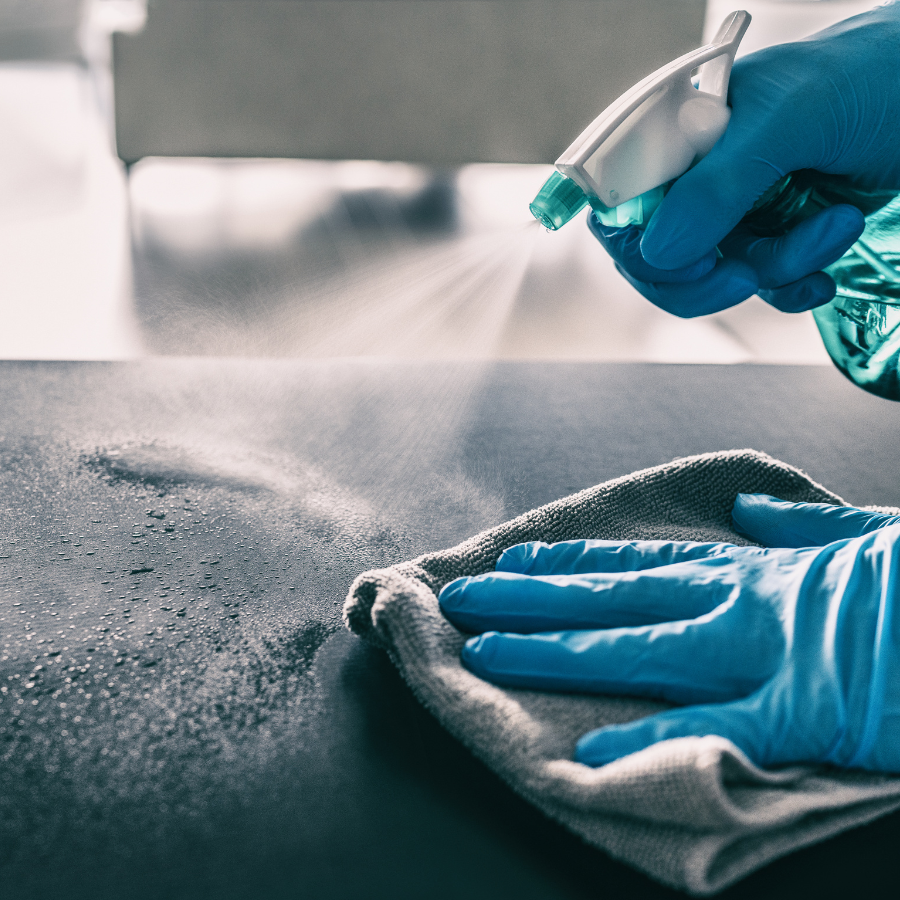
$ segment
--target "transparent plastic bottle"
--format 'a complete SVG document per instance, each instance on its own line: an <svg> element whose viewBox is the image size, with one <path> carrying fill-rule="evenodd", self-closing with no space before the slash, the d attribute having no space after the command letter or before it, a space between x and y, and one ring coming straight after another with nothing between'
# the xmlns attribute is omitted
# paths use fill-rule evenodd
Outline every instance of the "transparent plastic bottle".
<svg viewBox="0 0 900 900"><path fill-rule="evenodd" d="M760 236L779 236L824 207L847 202L859 208L866 217L865 231L858 242L840 259L824 270L836 281L837 294L831 302L812 311L827 352L838 369L860 388L887 399L900 401L900 196L895 192L864 192L854 188L843 178L805 170L787 175L765 193L743 221Z"/></svg>

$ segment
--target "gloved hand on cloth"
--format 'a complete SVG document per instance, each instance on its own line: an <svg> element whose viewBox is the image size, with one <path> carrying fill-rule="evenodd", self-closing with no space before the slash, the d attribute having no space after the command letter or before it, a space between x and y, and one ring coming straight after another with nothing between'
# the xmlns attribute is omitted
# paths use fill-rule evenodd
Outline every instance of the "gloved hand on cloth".
<svg viewBox="0 0 900 900"><path fill-rule="evenodd" d="M675 182L643 233L635 227L615 228L603 226L593 213L588 218L591 229L615 261L620 272L652 303L685 318L712 313L738 304L755 293L783 312L798 312L824 304L835 296L835 282L821 269L840 258L860 236L865 225L861 210L847 203L839 203L802 222L782 237L760 237L740 221L765 191L791 171L810 170L846 178L862 191L900 191L900 4L894 3L846 20L803 41L769 47L735 61L728 90L732 116L726 132L705 158Z"/></svg>
<svg viewBox="0 0 900 900"><path fill-rule="evenodd" d="M900 518L847 507L787 502L764 495L739 495L732 510L736 528L764 547L741 547L724 543L576 540L551 545L535 542L513 546L502 554L493 573L454 580L440 592L441 610L458 629L479 635L466 642L461 660L476 675L499 685L538 690L630 695L667 700L682 706L642 719L589 732L576 744L575 760L596 767L665 739L714 733L730 740L759 766L814 762L900 773Z"/></svg>

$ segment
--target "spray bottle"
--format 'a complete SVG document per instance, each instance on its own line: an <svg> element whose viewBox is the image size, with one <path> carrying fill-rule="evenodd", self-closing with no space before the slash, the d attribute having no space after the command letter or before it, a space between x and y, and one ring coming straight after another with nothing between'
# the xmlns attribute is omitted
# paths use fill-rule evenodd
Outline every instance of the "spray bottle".
<svg viewBox="0 0 900 900"><path fill-rule="evenodd" d="M589 204L604 225L645 227L672 182L704 157L726 130L731 112L727 104L727 90L734 57L751 20L747 11L736 11L727 16L712 42L671 62L634 86L599 115L558 159L555 171L529 206L532 213L548 230L558 230ZM862 192L852 187L847 179L807 170L788 174L763 194L743 221L760 236L779 236L830 204L847 203L858 206L867 218L864 236L842 258L826 269L838 285L835 299L812 312L826 348L837 368L858 386L882 397L900 401L900 197L894 192ZM696 88L691 76L697 70Z"/></svg>

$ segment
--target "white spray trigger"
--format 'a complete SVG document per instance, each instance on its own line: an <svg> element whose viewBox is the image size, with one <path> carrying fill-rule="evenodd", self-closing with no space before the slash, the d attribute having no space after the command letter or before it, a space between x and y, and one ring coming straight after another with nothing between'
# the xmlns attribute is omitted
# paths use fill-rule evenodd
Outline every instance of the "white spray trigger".
<svg viewBox="0 0 900 900"><path fill-rule="evenodd" d="M731 115L727 102L728 83L735 54L752 17L745 11L735 11L726 18L712 43L682 56L648 76L624 94L595 119L556 162L557 169L577 184L587 195L612 208L679 177L708 152L725 131ZM692 85L691 72L699 68L698 90Z"/></svg>

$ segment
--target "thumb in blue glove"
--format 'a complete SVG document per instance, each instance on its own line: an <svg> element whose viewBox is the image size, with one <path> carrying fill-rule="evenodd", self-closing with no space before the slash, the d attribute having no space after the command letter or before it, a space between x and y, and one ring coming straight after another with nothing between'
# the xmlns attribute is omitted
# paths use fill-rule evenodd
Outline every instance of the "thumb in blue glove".
<svg viewBox="0 0 900 900"><path fill-rule="evenodd" d="M900 521L896 517L821 504L793 504L762 495L738 495L733 514L737 526L768 547L739 547L723 543L574 541L551 545L532 543L512 547L501 556L495 573L450 582L439 595L442 611L459 628L479 634L464 645L463 662L473 673L500 685L543 690L625 694L667 700L683 706L635 722L598 729L579 740L574 759L596 767L670 737L715 734L728 738L759 766L813 761L891 772L900 771L900 623L896 616L900 562Z"/></svg>

